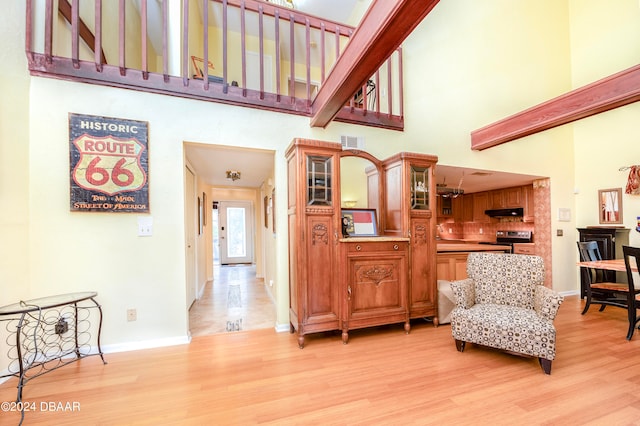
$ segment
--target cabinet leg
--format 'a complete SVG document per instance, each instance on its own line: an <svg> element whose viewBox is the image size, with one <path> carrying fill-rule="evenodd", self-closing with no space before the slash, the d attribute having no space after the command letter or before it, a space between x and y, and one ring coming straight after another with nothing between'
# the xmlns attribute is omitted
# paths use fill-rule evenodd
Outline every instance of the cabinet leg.
<svg viewBox="0 0 640 426"><path fill-rule="evenodd" d="M300 334L298 334L298 345L300 349L303 349L304 347L305 338L304 335Z"/></svg>
<svg viewBox="0 0 640 426"><path fill-rule="evenodd" d="M294 323L290 323L290 332L292 335L295 331L295 328L293 324Z"/></svg>
<svg viewBox="0 0 640 426"><path fill-rule="evenodd" d="M407 320L404 324L404 329L406 334L408 334L410 333L411 325L410 327L410 322L408 321Z"/></svg>
<svg viewBox="0 0 640 426"><path fill-rule="evenodd" d="M434 327L438 327L439 323L437 316L435 316L434 315L433 320Z"/></svg>
<svg viewBox="0 0 640 426"><path fill-rule="evenodd" d="M348 342L349 337L348 334L348 329L347 331L346 329L342 331L342 340L343 344L347 344Z"/></svg>

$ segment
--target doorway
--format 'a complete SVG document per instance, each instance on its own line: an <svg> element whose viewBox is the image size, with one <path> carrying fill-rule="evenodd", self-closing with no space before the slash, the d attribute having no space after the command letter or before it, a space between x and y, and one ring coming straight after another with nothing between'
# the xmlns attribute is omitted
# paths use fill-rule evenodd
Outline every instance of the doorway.
<svg viewBox="0 0 640 426"><path fill-rule="evenodd" d="M244 264L253 263L253 248L254 244L253 237L254 210L251 202L247 201L220 201L218 204L218 228L219 250L220 261L221 265L240 264Z"/></svg>
<svg viewBox="0 0 640 426"><path fill-rule="evenodd" d="M263 196L274 193L274 177L275 155L273 151L185 142L185 160L195 176L195 190L191 193L185 192L185 202L197 206L197 199L200 194L212 201L205 204L203 215L206 219L200 233L196 213L193 228L195 232L195 273L197 299L189 311L189 330L192 336L207 334L274 327L276 323L276 311L274 287L276 266L274 253L276 242L271 224L271 217L266 220L262 205ZM239 179L233 180L227 177L226 170L238 170Z"/></svg>

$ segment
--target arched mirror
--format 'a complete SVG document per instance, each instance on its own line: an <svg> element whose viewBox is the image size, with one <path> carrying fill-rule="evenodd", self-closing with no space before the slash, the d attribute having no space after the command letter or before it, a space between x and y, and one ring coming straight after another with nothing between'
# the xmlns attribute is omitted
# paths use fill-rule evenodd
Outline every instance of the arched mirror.
<svg viewBox="0 0 640 426"><path fill-rule="evenodd" d="M598 191L599 207L599 224L622 224L622 188L617 188L615 189L606 189Z"/></svg>
<svg viewBox="0 0 640 426"><path fill-rule="evenodd" d="M346 150L341 153L340 166L340 181L341 209L346 213L347 219L343 225L349 227L350 231L343 229L343 236L351 235L370 236L379 235L379 225L381 221L381 187L382 167L380 161L366 152L355 150ZM354 211L362 214L361 218L367 216L368 220L373 220L371 227L365 227L365 232L354 232L353 225L350 221ZM374 214L370 215L372 209Z"/></svg>

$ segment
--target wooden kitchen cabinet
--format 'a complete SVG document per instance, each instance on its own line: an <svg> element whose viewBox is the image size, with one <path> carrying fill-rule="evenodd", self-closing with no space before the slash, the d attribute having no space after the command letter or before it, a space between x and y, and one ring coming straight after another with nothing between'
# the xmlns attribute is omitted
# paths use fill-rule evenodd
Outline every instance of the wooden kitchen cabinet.
<svg viewBox="0 0 640 426"><path fill-rule="evenodd" d="M473 222L490 222L490 218L485 214L485 210L489 209L489 192L479 192L474 194L473 201Z"/></svg>
<svg viewBox="0 0 640 426"><path fill-rule="evenodd" d="M437 253L437 279L451 281L461 280L467 278L467 259L469 252L454 252L450 253Z"/></svg>
<svg viewBox="0 0 640 426"><path fill-rule="evenodd" d="M488 192L489 202L488 209L499 209L504 208L505 204L504 197L504 189L499 189L497 190L492 190Z"/></svg>
<svg viewBox="0 0 640 426"><path fill-rule="evenodd" d="M522 186L518 186L516 187L512 187L489 191L490 203L490 209L515 208L523 207Z"/></svg>
<svg viewBox="0 0 640 426"><path fill-rule="evenodd" d="M514 243L513 246L513 254L517 254L536 255L536 247L535 243Z"/></svg>
<svg viewBox="0 0 640 426"><path fill-rule="evenodd" d="M437 204L437 217L449 217L453 216L453 197L448 197L438 196L436 204Z"/></svg>
<svg viewBox="0 0 640 426"><path fill-rule="evenodd" d="M505 188L503 192L504 208L518 208L523 207L524 202L523 201L523 187L517 186L518 187Z"/></svg>
<svg viewBox="0 0 640 426"><path fill-rule="evenodd" d="M533 185L527 185L522 187L523 209L523 222L535 222L535 211L534 200Z"/></svg>
<svg viewBox="0 0 640 426"><path fill-rule="evenodd" d="M465 210L464 212L465 197L461 195L452 199L452 213L454 221L459 223L464 221L464 216Z"/></svg>
<svg viewBox="0 0 640 426"><path fill-rule="evenodd" d="M436 225L436 204L434 170L438 157L423 154L399 153L382 162L362 151L343 150L339 143L295 139L286 151L288 178L288 198L290 330L298 334L298 346L303 349L306 334L342 329L344 343L348 342L349 329L403 322L405 331L410 332L410 318L432 317L437 326L435 229ZM366 169L368 207L377 213L378 236L343 238L341 225L340 158L354 156L369 160L374 166Z"/></svg>
<svg viewBox="0 0 640 426"><path fill-rule="evenodd" d="M474 194L463 195L463 203L462 222L472 222L474 219Z"/></svg>

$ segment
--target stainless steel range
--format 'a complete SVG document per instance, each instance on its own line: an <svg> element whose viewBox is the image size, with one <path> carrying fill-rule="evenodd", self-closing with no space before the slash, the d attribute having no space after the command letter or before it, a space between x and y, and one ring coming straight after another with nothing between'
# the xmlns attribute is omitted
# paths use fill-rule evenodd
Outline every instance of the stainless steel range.
<svg viewBox="0 0 640 426"><path fill-rule="evenodd" d="M511 253L513 253L513 244L518 243L531 243L533 240L533 235L532 231L505 231L498 230L496 233L496 244L503 245L507 245L511 246Z"/></svg>

